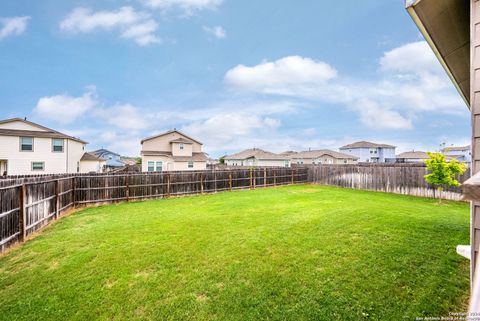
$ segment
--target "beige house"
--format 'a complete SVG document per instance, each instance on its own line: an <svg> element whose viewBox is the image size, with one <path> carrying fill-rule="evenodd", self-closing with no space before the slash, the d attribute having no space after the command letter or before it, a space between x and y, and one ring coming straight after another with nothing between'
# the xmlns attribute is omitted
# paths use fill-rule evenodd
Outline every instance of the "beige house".
<svg viewBox="0 0 480 321"><path fill-rule="evenodd" d="M80 160L80 172L83 173L98 172L102 172L105 168L107 163L107 159L101 158L92 153L86 152L82 157Z"/></svg>
<svg viewBox="0 0 480 321"><path fill-rule="evenodd" d="M289 152L289 156L292 164L315 164L356 164L359 158L350 154L342 153L325 149L326 150L313 150L294 153Z"/></svg>
<svg viewBox="0 0 480 321"><path fill-rule="evenodd" d="M252 167L256 166L263 167L290 167L290 160L288 156L281 155L273 153L257 148L253 148L242 151L238 153L227 156L224 158L226 166L245 166Z"/></svg>
<svg viewBox="0 0 480 321"><path fill-rule="evenodd" d="M170 131L151 137L141 140L142 148L141 154L142 158L142 172L148 172L175 171L188 170L205 170L208 158L202 151L202 143L174 129Z"/></svg>
<svg viewBox="0 0 480 321"><path fill-rule="evenodd" d="M399 163L423 163L426 161L425 160L429 159L427 152L421 151L407 151L409 152L404 152L397 155L396 156L396 162Z"/></svg>
<svg viewBox="0 0 480 321"><path fill-rule="evenodd" d="M32 122L18 118L14 118L0 121L0 174L17 175L46 174L74 173L95 171L98 172L103 168L95 166L93 170L84 159L86 142Z"/></svg>

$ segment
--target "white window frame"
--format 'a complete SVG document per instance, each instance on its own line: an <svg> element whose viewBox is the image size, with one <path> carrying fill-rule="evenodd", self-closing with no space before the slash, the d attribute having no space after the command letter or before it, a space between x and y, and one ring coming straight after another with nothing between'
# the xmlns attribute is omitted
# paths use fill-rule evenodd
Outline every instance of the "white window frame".
<svg viewBox="0 0 480 321"><path fill-rule="evenodd" d="M148 161L147 164L147 171L150 172L154 172L155 170L155 161ZM153 170L150 170L151 169Z"/></svg>
<svg viewBox="0 0 480 321"><path fill-rule="evenodd" d="M160 172L163 171L163 162L161 161L156 161L155 164L155 170L156 172Z"/></svg>
<svg viewBox="0 0 480 321"><path fill-rule="evenodd" d="M56 138L52 138L52 152L57 153L63 153L64 151L65 140L60 138L61 139ZM61 146L61 151L57 151L56 152L55 147ZM61 141L61 145L55 145L55 141Z"/></svg>
<svg viewBox="0 0 480 321"><path fill-rule="evenodd" d="M45 171L45 162L41 161L32 161L31 164L31 170L34 171ZM37 164L41 164L41 168L35 168L35 165L39 165Z"/></svg>
<svg viewBox="0 0 480 321"><path fill-rule="evenodd" d="M194 168L194 162L192 161L188 161L187 166L187 168Z"/></svg>
<svg viewBox="0 0 480 321"><path fill-rule="evenodd" d="M179 144L179 149L182 150L184 150L184 144L182 143Z"/></svg>
<svg viewBox="0 0 480 321"><path fill-rule="evenodd" d="M33 152L34 150L34 138L32 137L24 136L19 138L20 150L22 152ZM24 150L23 147L24 145L29 146L25 144L23 144L23 139L31 139L31 149L29 150Z"/></svg>

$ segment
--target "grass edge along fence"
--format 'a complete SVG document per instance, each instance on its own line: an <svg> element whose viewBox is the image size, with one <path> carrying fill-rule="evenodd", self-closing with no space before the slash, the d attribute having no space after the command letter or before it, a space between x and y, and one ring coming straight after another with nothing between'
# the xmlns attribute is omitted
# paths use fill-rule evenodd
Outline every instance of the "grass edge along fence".
<svg viewBox="0 0 480 321"><path fill-rule="evenodd" d="M225 170L186 171L172 172L104 174L81 174L28 177L21 177L12 179L6 184L0 187L0 253L15 243L25 241L27 236L47 225L50 221L58 219L62 214L71 209L94 204L105 204L123 201L132 201L209 193L242 189L251 189L308 182L308 168L281 168L248 168Z"/></svg>
<svg viewBox="0 0 480 321"><path fill-rule="evenodd" d="M423 164L412 163L396 164L375 164L362 163L358 164L343 164L307 165L309 169L309 181L315 184L336 186L357 189L386 192L407 195L423 197L440 198L450 200L462 200L462 192L460 187L450 187L446 188L440 193L431 185L426 182L424 177L427 173L427 167ZM465 182L470 176L470 168L465 173L457 177L460 183Z"/></svg>

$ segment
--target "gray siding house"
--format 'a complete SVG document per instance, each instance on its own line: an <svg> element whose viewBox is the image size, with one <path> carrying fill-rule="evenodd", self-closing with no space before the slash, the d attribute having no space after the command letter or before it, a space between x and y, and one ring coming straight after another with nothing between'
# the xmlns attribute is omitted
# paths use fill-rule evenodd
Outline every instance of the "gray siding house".
<svg viewBox="0 0 480 321"><path fill-rule="evenodd" d="M360 141L340 147L340 151L358 157L358 162L379 163L384 163L388 162L391 163L395 162L395 152L396 146L391 145L374 143L365 141Z"/></svg>

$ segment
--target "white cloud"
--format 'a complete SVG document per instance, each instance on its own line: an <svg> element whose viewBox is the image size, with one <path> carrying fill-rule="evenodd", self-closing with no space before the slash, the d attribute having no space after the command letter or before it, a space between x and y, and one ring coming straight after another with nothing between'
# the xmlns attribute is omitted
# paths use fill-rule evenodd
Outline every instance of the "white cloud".
<svg viewBox="0 0 480 321"><path fill-rule="evenodd" d="M283 58L273 62L264 62L251 67L239 65L226 72L224 79L227 85L233 90L279 96L285 96L343 105L348 109L357 113L362 124L368 127L378 129L412 129L415 118L422 113L430 113L463 114L465 110L464 104L426 42L413 42L385 52L379 63L379 68L381 79L377 81L350 78L337 75L336 70L327 63L303 57L293 56Z"/></svg>
<svg viewBox="0 0 480 321"><path fill-rule="evenodd" d="M104 108L100 108L95 111L94 115L105 120L109 124L115 127L123 129L134 130L143 130L149 127L147 120L143 117L142 112L139 108L130 104L118 104L111 107Z"/></svg>
<svg viewBox="0 0 480 321"><path fill-rule="evenodd" d="M167 10L175 8L179 8L189 15L193 14L196 11L207 9L213 10L218 8L223 2L223 0L141 0L142 3L147 6L154 9Z"/></svg>
<svg viewBox="0 0 480 321"><path fill-rule="evenodd" d="M136 10L131 7L126 6L114 11L100 11L94 12L88 8L78 7L71 11L60 23L60 29L66 32L74 34L79 33L88 33L99 29L111 31L117 29L120 33L121 37L134 40L137 44L142 46L162 42L155 33L158 28L158 24L147 13L134 11Z"/></svg>
<svg viewBox="0 0 480 321"><path fill-rule="evenodd" d="M95 90L92 86L86 93L79 97L75 97L65 94L43 97L39 99L33 113L44 119L55 121L62 124L66 124L71 123L83 115L98 104L96 96Z"/></svg>
<svg viewBox="0 0 480 321"><path fill-rule="evenodd" d="M21 35L27 30L28 23L31 18L28 16L21 16L17 17L12 17L0 18L0 40L8 37Z"/></svg>
<svg viewBox="0 0 480 321"><path fill-rule="evenodd" d="M225 80L228 85L241 89L267 93L276 93L283 92L286 88L303 87L322 84L336 77L338 72L328 64L324 62L298 56L288 56L273 62L262 62L261 64L251 67L243 65L239 65L228 71L225 76Z"/></svg>
<svg viewBox="0 0 480 321"><path fill-rule="evenodd" d="M211 27L203 26L204 31L212 35L216 38L219 39L223 39L227 37L226 30L221 26L217 26Z"/></svg>

